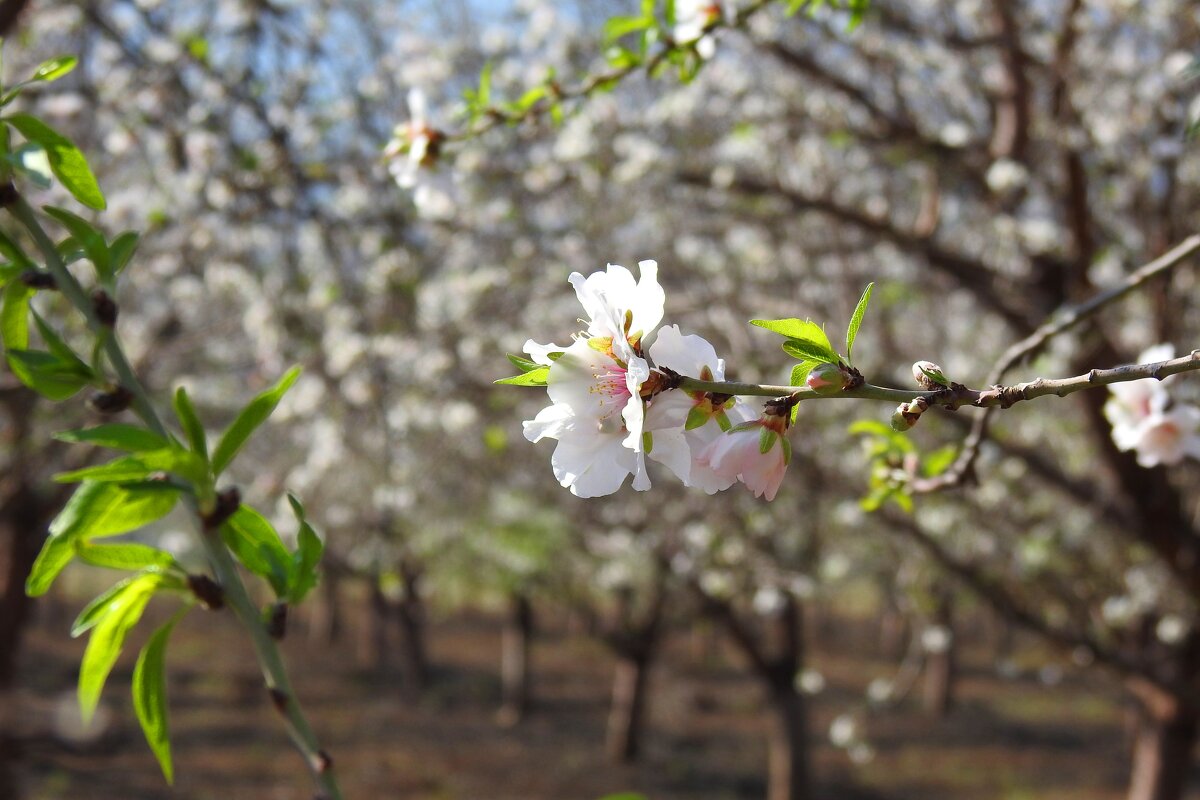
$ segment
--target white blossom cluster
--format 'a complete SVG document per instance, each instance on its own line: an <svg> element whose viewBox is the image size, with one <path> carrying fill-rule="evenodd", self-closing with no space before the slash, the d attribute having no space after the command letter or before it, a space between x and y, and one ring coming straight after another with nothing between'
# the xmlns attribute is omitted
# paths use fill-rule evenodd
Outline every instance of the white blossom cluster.
<svg viewBox="0 0 1200 800"><path fill-rule="evenodd" d="M611 264L588 277L574 272L569 278L587 315L587 327L570 346L544 345L529 340L524 349L535 363L548 367L547 388L552 403L524 425L525 436L533 443L548 437L559 441L551 460L556 478L580 498L614 494L632 473L635 490L650 489L646 457L663 464L686 484L713 494L740 480L757 496L774 499L792 453L787 438L788 414L760 413L750 402L734 397L660 387L664 375L657 368L707 380L724 380L724 362L703 337L682 334L678 326L658 328L663 316L665 295L657 280L657 262L642 260L640 282L623 266Z"/></svg>
<svg viewBox="0 0 1200 800"><path fill-rule="evenodd" d="M1141 467L1178 464L1186 457L1200 458L1200 407L1177 401L1171 394L1172 377L1162 381L1147 379L1110 385L1111 395L1103 410L1112 426L1112 439L1121 451L1134 451ZM1139 363L1152 363L1174 358L1174 348L1168 344L1161 344L1144 351L1139 358Z"/></svg>

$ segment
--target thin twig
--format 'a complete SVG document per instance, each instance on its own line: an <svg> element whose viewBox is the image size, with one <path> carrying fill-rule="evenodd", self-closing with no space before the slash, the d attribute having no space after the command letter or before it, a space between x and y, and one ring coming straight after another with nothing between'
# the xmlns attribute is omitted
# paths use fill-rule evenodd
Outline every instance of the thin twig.
<svg viewBox="0 0 1200 800"><path fill-rule="evenodd" d="M283 716L288 734L304 758L322 795L330 800L341 800L342 796L333 772L331 759L321 748L294 694L278 647L266 629L229 552L219 538L206 532L194 498L190 498L191 517L217 578L224 590L226 600L248 633L263 672L265 683L277 708ZM132 393L134 411L150 429L163 436L167 436L167 428L150 402L144 388L136 376L115 333L98 319L89 296L63 262L54 244L39 222L33 210L22 197L8 207L14 217L27 229L45 258L48 270L55 276L59 290L85 318L89 328L103 343L106 354L123 388Z"/></svg>

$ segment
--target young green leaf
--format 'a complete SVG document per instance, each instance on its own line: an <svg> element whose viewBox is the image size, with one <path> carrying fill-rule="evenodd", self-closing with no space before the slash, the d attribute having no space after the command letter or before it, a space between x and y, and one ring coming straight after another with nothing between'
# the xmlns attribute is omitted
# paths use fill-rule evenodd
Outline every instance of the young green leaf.
<svg viewBox="0 0 1200 800"><path fill-rule="evenodd" d="M63 358L47 351L10 349L7 354L7 360L14 375L25 385L51 400L58 401L67 399L92 382L94 376L88 366L77 359Z"/></svg>
<svg viewBox="0 0 1200 800"><path fill-rule="evenodd" d="M831 349L812 341L796 339L789 339L782 344L782 349L788 354L802 361L821 363L836 363L840 360L837 354Z"/></svg>
<svg viewBox="0 0 1200 800"><path fill-rule="evenodd" d="M119 581L91 600L81 611L72 624L70 634L73 639L90 630L105 616L112 611L117 610L122 606L118 603L114 605L114 600L119 598L135 581L144 579L144 574L136 574Z"/></svg>
<svg viewBox="0 0 1200 800"><path fill-rule="evenodd" d="M52 437L58 440L71 443L84 443L131 452L153 451L169 447L169 442L157 434L145 428L126 424L113 423L77 430L57 432Z"/></svg>
<svg viewBox="0 0 1200 800"><path fill-rule="evenodd" d="M89 565L105 568L134 571L150 568L183 570L169 552L135 542L124 542L113 544L95 544L81 540L76 540L75 547L78 558Z"/></svg>
<svg viewBox="0 0 1200 800"><path fill-rule="evenodd" d="M16 128L27 140L40 145L46 150L52 171L66 189L83 205L98 210L106 209L106 202L93 173L83 155L71 141L55 131L40 120L27 114L13 114L3 120Z"/></svg>
<svg viewBox="0 0 1200 800"><path fill-rule="evenodd" d="M31 596L38 596L45 593L59 573L74 556L76 541L115 535L128 532L161 518L171 511L178 498L178 491L145 491L133 490L116 484L85 482L78 487L64 508L50 524L49 535L26 582L26 593Z"/></svg>
<svg viewBox="0 0 1200 800"><path fill-rule="evenodd" d="M3 304L0 308L0 335L7 350L26 350L29 345L29 302L35 291L20 281L11 281L4 286Z"/></svg>
<svg viewBox="0 0 1200 800"><path fill-rule="evenodd" d="M848 362L852 357L853 346L867 308L873 288L873 282L867 285L862 295L855 308L848 326L846 337L846 343L847 349L846 354Z"/></svg>
<svg viewBox="0 0 1200 800"><path fill-rule="evenodd" d="M56 80L71 72L77 66L77 57L68 55L51 59L41 63L30 78L31 81L43 81L48 82Z"/></svg>
<svg viewBox="0 0 1200 800"><path fill-rule="evenodd" d="M24 253L23 249L5 234L0 231L0 254L9 259L12 263L19 271L36 269L37 265Z"/></svg>
<svg viewBox="0 0 1200 800"><path fill-rule="evenodd" d="M88 221L64 209L45 205L44 211L59 222L69 232L76 243L93 263L102 279L108 279L113 276L112 255L104 234Z"/></svg>
<svg viewBox="0 0 1200 800"><path fill-rule="evenodd" d="M303 508L298 499L289 493L288 499L299 524L297 539L297 549L292 555L292 559L287 600L294 605L299 604L311 589L317 585L318 579L317 567L323 554L324 544L307 520Z"/></svg>
<svg viewBox="0 0 1200 800"><path fill-rule="evenodd" d="M81 662L78 689L80 709L85 722L90 720L98 703L102 689L112 668L122 649L126 636L140 619L147 604L159 586L161 576L151 573L138 576L111 599L93 628Z"/></svg>
<svg viewBox="0 0 1200 800"><path fill-rule="evenodd" d="M198 456L177 446L171 446L161 449L141 452L109 462L55 475L54 480L58 482L98 481L123 483L143 480L154 473L165 472L177 475L192 483L203 483L207 476L207 466Z"/></svg>
<svg viewBox="0 0 1200 800"><path fill-rule="evenodd" d="M279 598L286 596L288 588L289 568L291 556L275 529L265 517L249 506L243 504L221 527L221 538L242 564L253 573L268 581Z"/></svg>
<svg viewBox="0 0 1200 800"><path fill-rule="evenodd" d="M170 746L165 674L165 657L167 643L175 625L190 608L186 607L178 612L166 623L156 630L139 654L132 677L132 692L135 712L148 744L159 763L168 785L173 783L173 768Z"/></svg>
<svg viewBox="0 0 1200 800"><path fill-rule="evenodd" d="M549 370L549 366L539 366L524 373L523 374L501 379L494 381L495 384L522 386L534 386L539 387L546 386Z"/></svg>
<svg viewBox="0 0 1200 800"><path fill-rule="evenodd" d="M221 437L212 453L212 468L214 476L219 475L229 464L251 435L272 413L284 395L297 380L302 370L297 366L291 368L274 387L258 395L246 406Z"/></svg>
<svg viewBox="0 0 1200 800"><path fill-rule="evenodd" d="M118 236L110 243L109 250L111 257L111 264L114 275L119 275L125 268L133 257L139 243L139 234L132 231L126 231Z"/></svg>
<svg viewBox="0 0 1200 800"><path fill-rule="evenodd" d="M207 442L205 432L194 407L184 387L179 387L174 395L173 402L174 411L193 451L207 461L208 457Z"/></svg>

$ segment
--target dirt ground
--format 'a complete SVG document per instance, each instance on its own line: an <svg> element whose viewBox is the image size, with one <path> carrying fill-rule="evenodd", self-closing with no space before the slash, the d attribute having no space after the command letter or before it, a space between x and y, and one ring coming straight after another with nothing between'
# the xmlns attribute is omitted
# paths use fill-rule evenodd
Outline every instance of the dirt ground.
<svg viewBox="0 0 1200 800"><path fill-rule="evenodd" d="M497 724L499 623L484 614L435 620L429 640L437 683L417 701L407 696L397 671L377 673L360 666L351 633L335 648L311 646L299 625L284 643L298 691L337 767L347 798L434 800L595 800L609 793L637 791L654 800L732 800L764 797L766 717L760 692L733 655L693 634L676 634L652 675L649 721L642 761L632 766L612 766L604 760L603 743L612 660L604 649L550 613L534 649L536 706L524 722L508 729ZM834 716L861 705L869 681L894 674L894 666L876 656L870 631L814 644L811 665L825 676L826 688L814 698L815 767L828 800L1119 800L1129 766L1122 705L1113 683L1064 668L1059 681L1030 669L1006 678L997 676L990 650L982 643L966 650L955 709L944 720L927 719L912 700L866 718L864 731L876 757L858 766L825 735ZM76 668L84 642L69 640L64 620L43 620L29 640L18 698L21 740L16 770L23 800L300 800L313 796L306 773L276 723L247 644L228 619L194 612L178 629L167 659L176 784L167 788L136 726L127 692L135 647L123 655L103 696L110 726L96 743L70 745L51 733L55 709L70 709ZM1017 662L1045 663L1040 653L1019 648Z"/></svg>

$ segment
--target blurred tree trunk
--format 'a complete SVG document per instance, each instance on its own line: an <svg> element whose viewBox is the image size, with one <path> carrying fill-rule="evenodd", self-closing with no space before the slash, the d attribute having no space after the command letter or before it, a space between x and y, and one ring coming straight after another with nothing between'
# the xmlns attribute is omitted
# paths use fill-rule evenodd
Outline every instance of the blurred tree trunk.
<svg viewBox="0 0 1200 800"><path fill-rule="evenodd" d="M898 589L888 587L886 591L886 604L880 616L879 625L879 643L880 655L884 658L889 660L898 661L904 656L909 632L908 620L894 599L894 594Z"/></svg>
<svg viewBox="0 0 1200 800"><path fill-rule="evenodd" d="M403 591L399 602L394 604L394 609L401 633L401 650L405 675L410 691L416 694L424 693L430 682L430 670L426 642L426 609L421 593L422 573L410 562L405 561L399 565L403 582Z"/></svg>
<svg viewBox="0 0 1200 800"><path fill-rule="evenodd" d="M755 674L766 690L772 718L768 742L768 783L767 800L814 800L817 796L813 783L808 736L807 703L794 682L804 663L803 609L793 595L785 593L782 607L766 619L765 630L761 632L740 618L728 602L709 597L699 590L707 611L721 619L734 642L750 662Z"/></svg>
<svg viewBox="0 0 1200 800"><path fill-rule="evenodd" d="M335 644L341 637L343 627L341 597L340 593L342 577L341 570L328 559L321 574L321 583L319 589L319 599L314 598L310 606L308 637L311 643L326 646Z"/></svg>
<svg viewBox="0 0 1200 800"><path fill-rule="evenodd" d="M1140 685L1134 687L1134 691L1141 701L1134 741L1132 771L1128 796L1128 800L1183 800L1188 786L1192 763L1192 755L1200 730L1200 715L1196 708L1167 695L1159 690Z"/></svg>
<svg viewBox="0 0 1200 800"><path fill-rule="evenodd" d="M633 762L639 757L644 732L647 701L648 674L659 644L667 591L666 586L667 574L665 569L658 572L649 603L639 616L633 608L631 593L619 594L616 629L603 637L617 658L614 676L612 701L607 727L606 750L610 760L619 763Z"/></svg>
<svg viewBox="0 0 1200 800"><path fill-rule="evenodd" d="M504 725L513 725L521 721L528 710L531 702L531 685L530 652L534 629L534 617L532 605L527 594L516 592L509 597L509 612L506 617L501 640L501 676L502 704L498 714L498 721Z"/></svg>
<svg viewBox="0 0 1200 800"><path fill-rule="evenodd" d="M926 649L922 705L926 714L937 717L945 716L953 706L957 661L958 638L953 626L953 594L947 590L940 590L936 596L933 623L948 634L943 646Z"/></svg>
<svg viewBox="0 0 1200 800"><path fill-rule="evenodd" d="M807 700L795 687L793 677L780 675L774 680L770 695L772 722L768 743L768 800L811 800L815 797L811 785L809 749L807 738Z"/></svg>
<svg viewBox="0 0 1200 800"><path fill-rule="evenodd" d="M639 756L644 725L647 681L651 657L649 652L634 652L619 656L615 669L612 700L607 729L606 749L610 760L620 763L635 761Z"/></svg>
<svg viewBox="0 0 1200 800"><path fill-rule="evenodd" d="M380 579L377 575L368 577L368 595L365 613L366 618L365 623L359 630L358 651L360 662L365 668L378 672L385 671L388 661L387 633L389 617L388 603L380 584Z"/></svg>

